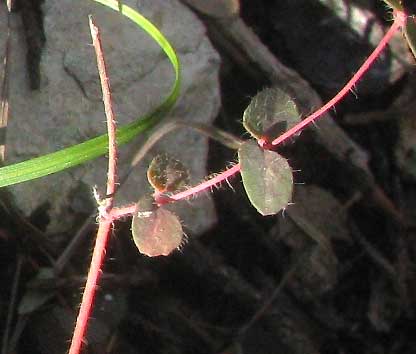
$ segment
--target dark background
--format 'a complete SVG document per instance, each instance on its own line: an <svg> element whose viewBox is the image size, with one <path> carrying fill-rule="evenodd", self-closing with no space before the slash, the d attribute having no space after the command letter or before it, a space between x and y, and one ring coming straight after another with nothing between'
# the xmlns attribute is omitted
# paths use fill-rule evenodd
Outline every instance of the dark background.
<svg viewBox="0 0 416 354"><path fill-rule="evenodd" d="M278 149L294 168L295 187L294 204L275 216L261 217L250 204L238 177L232 180L233 191L226 184L213 194L218 214L218 224L202 236L189 235L188 243L168 257L154 258L139 256L130 239L130 222L117 223L107 255L85 351L93 353L225 353L374 354L415 353L415 265L414 178L398 165L396 150L402 135L401 118L414 119L414 71L411 67L394 81L389 79L391 56L401 54L390 51L386 58L378 61L376 70L357 87L359 101L351 94L331 113L348 138L357 143L369 156L368 171L356 167L347 154L343 157L316 138L318 128L312 127ZM95 226L91 224L77 255L58 278L47 274L41 279L38 271L48 265L48 257L64 247L55 236L53 245L42 232L47 224L47 215L42 208L28 219L24 219L9 208L3 197L0 221L0 274L2 285L0 293L0 326L2 337L9 336L9 346L19 353L65 353L70 339L90 256ZM303 77L324 102L333 97L356 70L373 47L366 37L358 35L317 0L289 1L245 1L241 2L241 17L254 31L276 58ZM243 111L257 92L275 83L260 65L254 62L224 32L225 19L217 20L199 13L222 60L221 85L223 105L215 125L240 137L247 137L241 123ZM213 142L210 147L209 170L215 172L223 170L229 161L235 161L236 153ZM367 11L387 27L390 23L382 1L345 2ZM16 9L38 19L42 17L38 0L21 4ZM40 35L37 39L27 36L29 47L41 52L42 42L42 21L36 20ZM32 62L28 62L28 70L32 70L31 86L36 90L38 53ZM27 315L16 315L16 307L24 297L29 298ZM6 322L8 310L15 314L11 323ZM311 112L318 107L304 107L302 111ZM17 273L19 279L13 291Z"/></svg>

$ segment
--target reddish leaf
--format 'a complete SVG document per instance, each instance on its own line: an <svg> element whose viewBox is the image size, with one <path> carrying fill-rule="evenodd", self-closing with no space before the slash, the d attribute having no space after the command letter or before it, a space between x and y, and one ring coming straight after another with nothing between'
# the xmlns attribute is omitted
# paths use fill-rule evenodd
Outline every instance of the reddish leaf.
<svg viewBox="0 0 416 354"><path fill-rule="evenodd" d="M140 252L150 257L165 255L166 256L181 245L183 237L183 232L181 224L176 215L162 207L157 207L153 202L153 197L146 196L139 200L137 204L136 211L132 220L132 231L133 239Z"/></svg>

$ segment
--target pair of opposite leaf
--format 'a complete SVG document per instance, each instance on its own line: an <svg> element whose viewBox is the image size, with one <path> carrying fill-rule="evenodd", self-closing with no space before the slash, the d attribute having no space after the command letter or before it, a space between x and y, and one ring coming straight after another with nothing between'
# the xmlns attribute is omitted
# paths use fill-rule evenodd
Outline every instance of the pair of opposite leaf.
<svg viewBox="0 0 416 354"><path fill-rule="evenodd" d="M272 215L277 213L288 205L292 196L293 184L292 171L286 159L274 151L266 150L260 147L254 138L244 142L238 149L238 158L244 187L251 203L261 215ZM152 257L169 254L183 243L183 233L182 226L177 216L163 206L157 206L152 195L142 197L136 205L136 211L132 220L132 230L133 240L141 253ZM255 138L270 141L299 122L300 118L295 104L284 92L276 88L267 88L259 93L252 99L243 116L243 124L246 130ZM179 161L164 154L155 157L149 167L147 174L149 182L158 194L165 194L174 193L184 189L189 183L189 176L187 170Z"/></svg>

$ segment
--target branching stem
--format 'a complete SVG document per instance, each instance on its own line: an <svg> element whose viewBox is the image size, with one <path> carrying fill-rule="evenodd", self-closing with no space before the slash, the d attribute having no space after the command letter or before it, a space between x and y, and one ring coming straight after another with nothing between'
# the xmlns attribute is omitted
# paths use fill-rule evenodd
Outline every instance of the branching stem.
<svg viewBox="0 0 416 354"><path fill-rule="evenodd" d="M392 38L397 31L405 26L407 18L406 13L399 11L395 11L393 24L383 37L380 42L356 73L338 93L338 94L323 106L309 116L274 140L271 144L275 147L305 128L330 109L349 93L368 70ZM175 200L179 200L191 196L200 192L229 178L234 174L240 171L240 165L238 164L232 168L218 175L210 181L206 181L197 186L185 191L172 196L170 198ZM258 141L260 146L265 147L270 143L261 139Z"/></svg>
<svg viewBox="0 0 416 354"><path fill-rule="evenodd" d="M88 320L90 315L96 291L98 280L105 255L108 237L111 231L111 227L113 222L110 218L104 216L111 212L113 205L113 196L115 189L117 163L116 128L112 104L110 86L105 64L101 43L99 30L90 16L89 19L90 30L97 59L97 64L102 88L105 110L107 121L107 127L109 143L109 162L107 182L107 195L111 196L106 198L100 211L99 227L97 232L96 243L94 249L80 308L75 327L69 351L69 354L79 354L82 346L87 327Z"/></svg>
<svg viewBox="0 0 416 354"><path fill-rule="evenodd" d="M107 126L109 142L109 162L107 186L107 193L109 197L105 199L100 210L100 222L90 268L70 349L68 354L79 354L86 331L88 319L90 315L100 273L104 258L107 241L113 221L124 216L134 213L135 205L122 208L113 208L113 196L115 192L117 153L115 134L116 130L114 116L111 103L111 93L99 36L99 31L90 17L90 28L97 59L107 120ZM349 82L341 89L337 95L321 108L273 141L271 145L278 145L290 137L302 130L341 100L345 95L349 93L377 58L396 32L405 25L407 17L405 13L397 10L394 14L394 22L379 44ZM240 165L238 164L209 180L187 190L168 197L155 197L160 205L190 197L219 184L240 171ZM163 135L174 129L174 124L163 131ZM271 143L260 140L259 144L264 147Z"/></svg>

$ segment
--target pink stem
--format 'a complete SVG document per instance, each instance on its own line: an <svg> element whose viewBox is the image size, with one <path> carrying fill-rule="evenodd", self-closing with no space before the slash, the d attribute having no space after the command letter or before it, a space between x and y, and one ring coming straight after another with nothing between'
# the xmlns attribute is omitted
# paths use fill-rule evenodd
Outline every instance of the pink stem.
<svg viewBox="0 0 416 354"><path fill-rule="evenodd" d="M336 96L321 108L288 131L283 134L273 141L273 145L277 145L284 141L284 140L300 131L334 105L347 94L368 69L391 39L396 31L405 24L406 16L403 12L397 12L393 24L375 49L353 77ZM238 164L218 175L213 178L187 190L169 197L173 200L180 200L188 197L214 186L231 177L236 173L240 171L240 165ZM133 205L121 208L114 208L111 213L111 218L114 220L130 214L134 213L135 206Z"/></svg>
<svg viewBox="0 0 416 354"><path fill-rule="evenodd" d="M112 221L127 214L133 214L135 206L131 206L121 209L113 209L113 197L108 197L105 202L105 208L106 218L101 217L95 245L87 280L70 348L68 354L79 354L87 327L88 319L90 315L98 281L105 254L108 236L111 230ZM109 141L109 163L107 185L107 195L112 196L115 190L117 154L115 134L116 130L114 116L111 106L111 93L100 41L98 28L94 24L90 17L90 27L97 58L104 100ZM357 72L338 94L326 104L300 123L277 138L271 144L278 145L304 128L341 100L356 84L376 59L398 29L404 26L407 16L402 12L396 12L393 24L379 44ZM238 164L219 175L192 188L169 197L167 201L184 199L216 185L229 178L241 170Z"/></svg>
<svg viewBox="0 0 416 354"><path fill-rule="evenodd" d="M156 202L161 205L180 200L197 194L207 189L215 186L219 184L225 180L231 177L240 171L240 165L238 164L236 165L213 178L187 190L183 191L171 196L167 196L156 194L155 195ZM134 214L136 208L135 204L119 208L113 208L109 214L109 219L115 220L124 217L128 215Z"/></svg>
<svg viewBox="0 0 416 354"><path fill-rule="evenodd" d="M384 36L378 45L359 69L357 72L340 91L337 95L322 107L298 124L274 140L271 145L276 146L303 129L319 117L342 99L356 84L370 67L396 32L399 29L405 25L407 18L405 13L398 11L395 14L395 19L392 25L388 31ZM161 198L159 202L163 204L173 200L177 201L191 196L201 192L224 181L240 171L240 164L238 164L218 175L213 178L187 190L176 194L167 198ZM131 205L123 208L116 208L111 211L111 216L114 220L130 214L133 214L135 210L135 205ZM261 140L258 142L263 146L268 143Z"/></svg>
<svg viewBox="0 0 416 354"><path fill-rule="evenodd" d="M209 180L205 181L198 185L189 189L171 196L169 198L176 201L195 195L201 192L217 185L231 177L235 174L240 171L240 164L237 164L232 167L228 169L220 174L214 177Z"/></svg>
<svg viewBox="0 0 416 354"><path fill-rule="evenodd" d="M96 52L97 64L102 88L105 110L107 121L107 127L109 143L109 161L107 181L107 194L109 197L103 201L103 205L100 209L100 214L99 227L97 232L96 241L89 270L84 292L71 343L69 354L79 354L87 328L87 325L96 292L97 285L105 255L108 237L111 231L112 219L104 216L108 216L112 209L113 205L113 195L115 191L115 187L117 163L116 130L114 114L112 108L110 86L102 49L99 30L93 22L91 15L89 21L90 29L94 47Z"/></svg>
<svg viewBox="0 0 416 354"><path fill-rule="evenodd" d="M274 140L273 139L272 145L276 146L302 130L341 100L344 96L348 94L374 62L391 39L398 29L399 29L405 25L407 17L403 12L395 12L395 19L391 27L371 54L352 78L348 82L337 94L337 95L323 106L301 122L284 133Z"/></svg>
<svg viewBox="0 0 416 354"><path fill-rule="evenodd" d="M100 221L99 229L97 233L95 245L91 262L79 312L78 315L69 352L69 354L79 354L86 333L88 321L90 315L99 277L105 254L108 236L110 234L111 230L112 221L108 220Z"/></svg>
<svg viewBox="0 0 416 354"><path fill-rule="evenodd" d="M392 25L378 45L359 69L356 73L338 93L338 94L322 107L296 125L286 132L281 135L272 142L273 147L274 146L278 145L290 137L299 132L310 124L342 99L357 83L371 66L391 39L398 29L402 28L405 24L407 19L407 15L400 11L394 12L395 19ZM238 164L232 168L218 175L211 180L204 182L197 186L185 191L170 197L171 199L178 200L185 198L198 193L210 187L220 183L240 171L240 165ZM260 145L268 144L267 142L259 141Z"/></svg>

